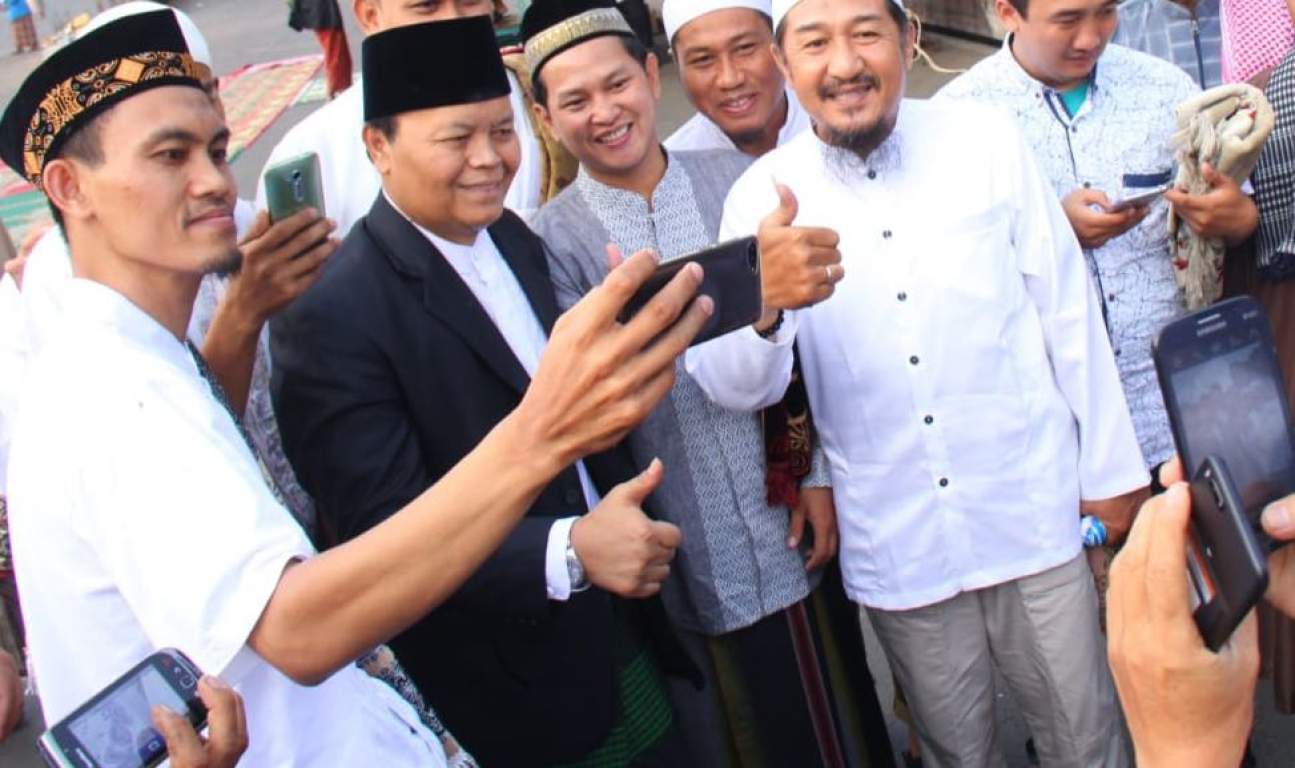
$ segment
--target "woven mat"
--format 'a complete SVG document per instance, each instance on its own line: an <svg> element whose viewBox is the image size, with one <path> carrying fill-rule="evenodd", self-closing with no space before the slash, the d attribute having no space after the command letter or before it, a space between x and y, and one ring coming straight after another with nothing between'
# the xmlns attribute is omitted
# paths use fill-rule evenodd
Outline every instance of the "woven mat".
<svg viewBox="0 0 1295 768"><path fill-rule="evenodd" d="M305 102L322 64L322 55L314 55L245 66L221 78L220 91L232 137L229 146L230 161L260 137L286 109L296 104ZM25 234L32 226L49 219L49 212L44 196L6 166L0 166L0 217L16 245L20 243Z"/></svg>

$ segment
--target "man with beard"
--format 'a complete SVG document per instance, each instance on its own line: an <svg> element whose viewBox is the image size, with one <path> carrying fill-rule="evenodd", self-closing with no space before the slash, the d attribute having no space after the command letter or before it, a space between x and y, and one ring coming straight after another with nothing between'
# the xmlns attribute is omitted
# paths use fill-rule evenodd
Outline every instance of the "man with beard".
<svg viewBox="0 0 1295 768"><path fill-rule="evenodd" d="M1119 537L1125 530L1148 481L1083 256L1063 211L1009 115L987 107L902 100L915 40L899 0L777 0L774 9L778 61L816 127L758 160L737 183L726 202L721 238L758 233L763 254L767 312L755 326L690 351L688 369L719 403L752 410L782 397L797 343L818 433L831 462L847 592L867 610L912 707L927 762L938 767L1003 765L994 722L994 669L1001 672L1020 703L1045 766L1120 766L1126 759L1099 628L1094 586L1083 558L1077 520L1080 510L1099 516Z"/></svg>

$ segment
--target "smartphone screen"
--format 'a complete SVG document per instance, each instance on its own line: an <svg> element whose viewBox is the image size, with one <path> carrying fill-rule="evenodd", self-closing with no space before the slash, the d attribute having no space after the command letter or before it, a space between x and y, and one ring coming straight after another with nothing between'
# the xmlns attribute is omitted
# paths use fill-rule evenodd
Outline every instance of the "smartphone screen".
<svg viewBox="0 0 1295 768"><path fill-rule="evenodd" d="M166 752L165 742L152 724L151 712L154 705L161 704L178 713L186 712L186 704L155 667L146 666L135 676L124 681L122 685L92 707L66 724L86 752L103 768L134 768L152 763Z"/></svg>
<svg viewBox="0 0 1295 768"><path fill-rule="evenodd" d="M50 765L84 768L147 768L160 762L167 756L167 745L152 723L152 709L159 704L187 717L195 728L201 729L206 723L206 710L197 693L197 682L201 674L189 659L176 649L164 649L151 655L124 674L62 720L54 724L40 737L39 746Z"/></svg>
<svg viewBox="0 0 1295 768"><path fill-rule="evenodd" d="M1209 454L1223 459L1250 520L1255 527L1265 505L1295 491L1295 456L1284 388L1264 315L1251 300L1234 300L1218 306L1218 312L1198 315L1190 328L1166 329L1157 351L1163 375L1167 375L1165 392L1178 448L1182 456L1185 472L1190 476Z"/></svg>

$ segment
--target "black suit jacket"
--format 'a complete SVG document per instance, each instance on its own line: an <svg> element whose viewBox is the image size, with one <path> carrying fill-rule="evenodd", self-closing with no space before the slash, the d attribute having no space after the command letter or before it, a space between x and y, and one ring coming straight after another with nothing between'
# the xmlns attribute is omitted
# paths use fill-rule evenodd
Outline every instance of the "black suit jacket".
<svg viewBox="0 0 1295 768"><path fill-rule="evenodd" d="M272 323L273 397L285 449L301 482L315 498L320 514L345 541L391 516L447 472L520 402L530 377L470 290L434 246L380 195L367 217L356 225L317 284ZM548 765L581 757L600 744L620 709L611 596L592 588L563 603L549 601L546 593L545 550L552 521L585 512L584 498L575 468L568 468L545 489L505 543L451 600L391 642L399 659L457 737L484 765L513 766ZM515 215L508 211L488 231L520 283L546 332L558 315L542 243ZM585 463L603 491L634 471L624 452L591 457Z"/></svg>

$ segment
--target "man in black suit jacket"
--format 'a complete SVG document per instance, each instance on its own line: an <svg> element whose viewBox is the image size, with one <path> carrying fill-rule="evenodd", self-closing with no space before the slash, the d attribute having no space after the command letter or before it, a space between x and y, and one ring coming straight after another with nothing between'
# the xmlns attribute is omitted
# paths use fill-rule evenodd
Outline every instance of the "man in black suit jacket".
<svg viewBox="0 0 1295 768"><path fill-rule="evenodd" d="M393 28L364 42L365 139L385 190L347 239L318 283L272 325L273 392L286 452L333 534L347 540L381 522L440 478L518 404L558 313L541 241L502 204L520 152L513 130L508 86L486 17ZM658 591L680 539L676 527L598 504L598 491L635 474L624 455L613 451L569 468L541 493L526 517L492 558L444 606L392 641L399 658L457 736L486 765L543 766L583 759L612 743L638 745L657 758L675 749L668 702L646 636L657 627L621 597L649 597Z"/></svg>

